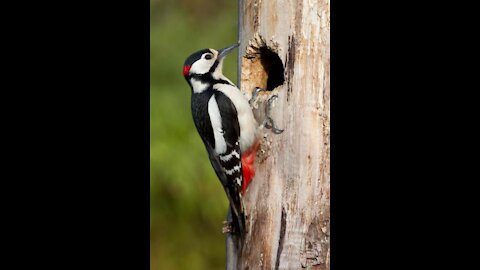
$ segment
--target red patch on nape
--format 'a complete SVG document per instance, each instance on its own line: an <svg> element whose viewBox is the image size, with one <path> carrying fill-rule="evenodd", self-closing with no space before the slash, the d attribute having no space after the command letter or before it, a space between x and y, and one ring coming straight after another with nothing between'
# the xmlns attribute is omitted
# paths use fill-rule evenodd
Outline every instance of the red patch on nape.
<svg viewBox="0 0 480 270"><path fill-rule="evenodd" d="M184 66L183 69L183 76L187 76L189 73L191 66L187 65L188 66Z"/></svg>
<svg viewBox="0 0 480 270"><path fill-rule="evenodd" d="M256 155L257 150L259 146L259 142L257 142L247 151L243 154L241 159L242 163L243 184L242 187L242 194L245 194L247 188L252 179L255 175L254 163Z"/></svg>

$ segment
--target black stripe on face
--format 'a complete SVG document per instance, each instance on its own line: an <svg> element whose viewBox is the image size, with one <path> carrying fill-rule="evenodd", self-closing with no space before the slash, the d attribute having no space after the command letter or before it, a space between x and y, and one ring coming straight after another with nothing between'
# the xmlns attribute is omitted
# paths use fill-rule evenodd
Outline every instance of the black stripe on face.
<svg viewBox="0 0 480 270"><path fill-rule="evenodd" d="M219 62L217 59L212 66L209 71L209 73L213 73L215 71L219 64Z"/></svg>

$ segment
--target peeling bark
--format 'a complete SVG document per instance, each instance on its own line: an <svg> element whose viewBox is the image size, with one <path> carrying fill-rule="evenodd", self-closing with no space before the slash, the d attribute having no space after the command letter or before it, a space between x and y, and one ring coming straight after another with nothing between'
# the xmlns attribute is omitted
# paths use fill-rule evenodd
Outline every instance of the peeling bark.
<svg viewBox="0 0 480 270"><path fill-rule="evenodd" d="M286 130L280 135L274 135L268 130L264 130L264 139L255 164L256 174L244 198L247 215L247 232L238 259L239 269L330 269L330 139L330 83L329 79L330 67L330 4L328 0L281 0L277 1L239 0L239 38L241 45L239 53L240 75L240 89L249 96L256 85L271 91L264 93L263 101L273 93L279 95L271 114L279 127ZM260 123L263 118L263 105L256 104L255 115ZM274 86L273 75L280 81L279 74L283 79L282 83L272 89L268 89L267 85ZM281 70L273 59L276 54L280 60Z"/></svg>

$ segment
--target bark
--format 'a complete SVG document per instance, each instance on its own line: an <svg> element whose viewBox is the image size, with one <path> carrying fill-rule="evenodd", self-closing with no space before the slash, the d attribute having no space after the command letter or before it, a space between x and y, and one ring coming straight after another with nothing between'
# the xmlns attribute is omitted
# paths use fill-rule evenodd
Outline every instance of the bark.
<svg viewBox="0 0 480 270"><path fill-rule="evenodd" d="M286 130L281 135L275 135L269 130L262 130L263 141L255 162L256 174L244 198L247 215L247 235L240 245L237 261L239 269L330 269L330 123L330 33L330 0L239 0L239 39L240 89L248 95L256 85L273 91L264 94L263 101L268 96L276 93L279 97L272 112L272 116L278 126ZM260 103L255 111L258 122L263 120L263 108Z"/></svg>

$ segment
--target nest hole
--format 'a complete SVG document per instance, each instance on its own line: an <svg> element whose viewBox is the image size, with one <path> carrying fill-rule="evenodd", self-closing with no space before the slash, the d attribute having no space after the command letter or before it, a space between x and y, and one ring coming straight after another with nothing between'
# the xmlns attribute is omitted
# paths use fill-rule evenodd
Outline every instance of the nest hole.
<svg viewBox="0 0 480 270"><path fill-rule="evenodd" d="M260 57L260 61L265 71L266 75L266 90L271 91L284 83L284 69L283 64L280 58L276 53L272 51L267 47L261 47L259 50Z"/></svg>
<svg viewBox="0 0 480 270"><path fill-rule="evenodd" d="M246 55L244 56L242 66L242 87L245 86L246 91L251 91L256 87L260 87L268 91L272 91L279 86L283 85L285 81L284 74L284 66L281 59L275 51L265 45L265 43L261 44L251 44L247 49Z"/></svg>

